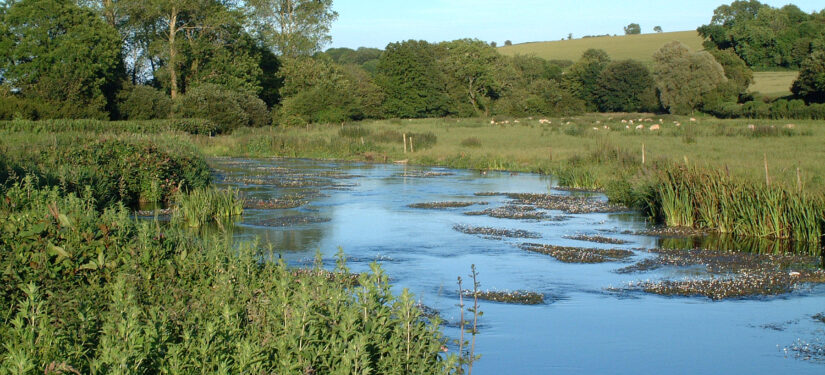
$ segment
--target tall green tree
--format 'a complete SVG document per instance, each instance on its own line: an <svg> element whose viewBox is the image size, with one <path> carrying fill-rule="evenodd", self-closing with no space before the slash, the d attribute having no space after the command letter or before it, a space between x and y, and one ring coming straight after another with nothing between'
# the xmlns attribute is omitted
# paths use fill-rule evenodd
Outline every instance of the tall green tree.
<svg viewBox="0 0 825 375"><path fill-rule="evenodd" d="M609 112L634 112L655 110L657 105L654 83L651 73L642 63L632 60L625 60L611 63L605 68L598 79L595 93L598 99L599 110Z"/></svg>
<svg viewBox="0 0 825 375"><path fill-rule="evenodd" d="M723 67L707 52L692 53L685 45L679 42L672 42L664 46L653 55L654 62L653 75L662 105L672 113L677 114L687 114L698 108L702 103L702 96L714 90L722 83L727 82Z"/></svg>
<svg viewBox="0 0 825 375"><path fill-rule="evenodd" d="M278 54L289 57L308 56L320 50L331 41L330 30L331 25L337 18L339 14L332 9L333 0L250 0L246 2L250 9L259 35Z"/></svg>
<svg viewBox="0 0 825 375"><path fill-rule="evenodd" d="M825 103L825 49L821 49L813 52L802 64L799 76L792 86L792 92L796 95L802 97L808 102Z"/></svg>
<svg viewBox="0 0 825 375"><path fill-rule="evenodd" d="M54 110L51 116L62 117L109 117L104 111L108 103L106 89L120 79L121 55L121 42L115 29L104 22L92 11L80 7L70 0L23 0L12 4L2 15L0 35L0 73L3 77L3 84L18 90L24 97L49 103Z"/></svg>
<svg viewBox="0 0 825 375"><path fill-rule="evenodd" d="M441 46L445 51L443 55L439 60L439 64L449 78L461 98L459 102L468 103L476 114L489 115L491 101L498 97L501 85L498 81L496 73L501 61L501 55L492 47L486 43L478 40L463 39L442 43Z"/></svg>
<svg viewBox="0 0 825 375"><path fill-rule="evenodd" d="M449 112L449 97L446 93L445 78L438 64L439 52L435 46L425 41L418 41L411 40L402 42L389 44L379 60L376 75L376 82L386 95L384 105L385 112L388 116L404 118L442 117Z"/></svg>
<svg viewBox="0 0 825 375"><path fill-rule="evenodd" d="M597 49L589 49L583 53L582 58L570 67L569 71L564 75L563 82L564 86L574 95L587 103L588 109L593 110L597 109L597 97L595 93L597 82L602 72L611 60L607 53L603 50Z"/></svg>
<svg viewBox="0 0 825 375"><path fill-rule="evenodd" d="M636 35L641 34L641 28L639 24L637 23L632 23L625 27L624 28L625 35Z"/></svg>

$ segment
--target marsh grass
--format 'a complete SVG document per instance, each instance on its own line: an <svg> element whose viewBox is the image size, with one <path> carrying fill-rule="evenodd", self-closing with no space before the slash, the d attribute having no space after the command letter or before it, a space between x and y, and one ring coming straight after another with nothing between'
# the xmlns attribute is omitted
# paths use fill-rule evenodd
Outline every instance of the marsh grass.
<svg viewBox="0 0 825 375"><path fill-rule="evenodd" d="M195 189L187 193L181 192L175 196L175 207L172 212L172 223L184 225L191 228L199 228L210 223L222 224L238 218L243 214L244 200L240 198L238 190L231 188L226 189L206 188Z"/></svg>

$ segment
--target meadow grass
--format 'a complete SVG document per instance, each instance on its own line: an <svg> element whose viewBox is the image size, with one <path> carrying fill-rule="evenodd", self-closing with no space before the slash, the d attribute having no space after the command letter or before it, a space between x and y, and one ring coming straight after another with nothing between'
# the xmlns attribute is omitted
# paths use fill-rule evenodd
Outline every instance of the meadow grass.
<svg viewBox="0 0 825 375"><path fill-rule="evenodd" d="M795 71L782 71L780 72L754 72L754 80L749 88L749 92L755 93L757 92L767 97L776 98L791 95L791 87L793 83L798 77L799 73Z"/></svg>
<svg viewBox="0 0 825 375"><path fill-rule="evenodd" d="M696 31L681 31L673 32L603 37L584 38L569 40L551 41L524 43L501 47L497 50L502 54L511 56L516 55L533 55L550 60L568 60L577 61L587 49L604 49L613 60L633 59L648 64L652 63L652 54L666 44L673 41L679 41L685 44L693 51L703 50L702 44L703 40Z"/></svg>

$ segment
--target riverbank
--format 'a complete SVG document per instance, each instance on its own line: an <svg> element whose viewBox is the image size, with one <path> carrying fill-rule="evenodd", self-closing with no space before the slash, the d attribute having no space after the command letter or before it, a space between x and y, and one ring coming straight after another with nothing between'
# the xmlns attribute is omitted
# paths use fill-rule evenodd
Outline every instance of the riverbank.
<svg viewBox="0 0 825 375"><path fill-rule="evenodd" d="M825 225L825 179L825 165L819 162L825 155L820 146L825 139L825 128L815 121L749 120L725 120L644 114L591 114L572 118L391 120L331 125L311 125L301 128L240 129L231 135L218 137L191 137L194 144L208 155L246 157L293 157L402 163L490 171L532 172L555 175L558 185L575 189L603 190L613 202L641 210L662 224L750 236L819 242ZM751 199L752 195L767 199Z"/></svg>

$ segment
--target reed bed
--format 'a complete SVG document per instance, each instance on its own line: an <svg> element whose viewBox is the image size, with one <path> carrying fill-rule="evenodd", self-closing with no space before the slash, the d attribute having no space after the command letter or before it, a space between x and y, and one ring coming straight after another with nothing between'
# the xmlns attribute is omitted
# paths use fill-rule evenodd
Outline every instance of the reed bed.
<svg viewBox="0 0 825 375"><path fill-rule="evenodd" d="M212 222L220 224L242 216L244 206L244 200L239 197L239 191L230 187L226 189L217 189L211 188L201 188L195 189L187 193L179 193L176 197L176 206L172 213L171 219L173 223L182 224L188 227L194 228L198 228Z"/></svg>
<svg viewBox="0 0 825 375"><path fill-rule="evenodd" d="M821 194L790 190L783 186L747 183L730 177L723 172L682 166L670 166L658 172L658 178L649 189L646 201L646 210L653 217L669 226L695 228L739 235L810 242L820 242L825 224L825 197Z"/></svg>

